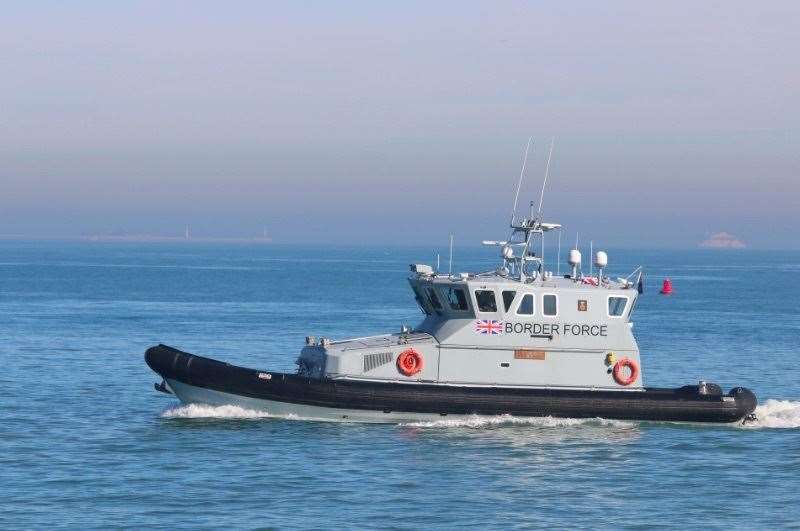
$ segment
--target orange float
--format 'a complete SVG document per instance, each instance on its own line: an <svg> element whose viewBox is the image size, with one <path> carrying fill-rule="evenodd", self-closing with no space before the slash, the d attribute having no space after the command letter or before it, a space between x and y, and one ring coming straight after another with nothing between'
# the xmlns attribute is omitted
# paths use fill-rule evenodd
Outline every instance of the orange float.
<svg viewBox="0 0 800 531"><path fill-rule="evenodd" d="M613 379L619 384L623 386L627 386L635 382L638 377L639 372L639 368L635 361L628 358L623 358L614 365L613 372ZM623 368L628 368L630 372L628 376L623 376Z"/></svg>
<svg viewBox="0 0 800 531"><path fill-rule="evenodd" d="M423 368L423 357L412 348L401 352L397 359L397 367L399 372L405 376L410 377L420 372Z"/></svg>

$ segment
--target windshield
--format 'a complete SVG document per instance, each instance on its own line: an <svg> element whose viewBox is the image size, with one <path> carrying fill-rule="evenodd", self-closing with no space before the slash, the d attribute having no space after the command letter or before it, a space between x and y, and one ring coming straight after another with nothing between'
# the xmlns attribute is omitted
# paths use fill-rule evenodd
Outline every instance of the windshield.
<svg viewBox="0 0 800 531"><path fill-rule="evenodd" d="M436 310L442 310L442 305L435 291L431 288L427 288L426 291L428 295L428 299L435 311Z"/></svg>
<svg viewBox="0 0 800 531"><path fill-rule="evenodd" d="M451 310L457 311L468 311L469 307L465 291L461 288L450 287L446 287L441 290Z"/></svg>

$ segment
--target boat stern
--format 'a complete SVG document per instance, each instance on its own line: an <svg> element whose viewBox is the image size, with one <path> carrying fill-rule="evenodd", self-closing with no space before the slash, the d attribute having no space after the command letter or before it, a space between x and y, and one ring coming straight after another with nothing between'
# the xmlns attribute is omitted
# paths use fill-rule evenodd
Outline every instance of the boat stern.
<svg viewBox="0 0 800 531"><path fill-rule="evenodd" d="M738 387L731 389L725 398L733 400L736 406L737 414L744 423L756 421L757 419L755 412L758 402L756 395L749 389L742 387Z"/></svg>
<svg viewBox="0 0 800 531"><path fill-rule="evenodd" d="M439 346L432 335L422 332L407 332L398 333L337 341L333 341L323 338L318 341L313 337L308 337L299 357L296 361L299 375L310 378L362 378L374 380L400 380L435 381L438 377L438 364Z"/></svg>

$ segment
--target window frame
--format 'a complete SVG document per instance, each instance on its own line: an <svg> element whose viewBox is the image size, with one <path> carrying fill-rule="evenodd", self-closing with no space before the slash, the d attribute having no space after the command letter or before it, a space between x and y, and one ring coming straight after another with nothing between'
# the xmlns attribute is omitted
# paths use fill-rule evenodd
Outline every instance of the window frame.
<svg viewBox="0 0 800 531"><path fill-rule="evenodd" d="M444 311L444 307L442 304L436 289L432 286L428 286L425 288L425 292L428 301L435 313L440 314ZM436 303L433 303L435 299Z"/></svg>
<svg viewBox="0 0 800 531"><path fill-rule="evenodd" d="M482 288L478 288L471 290L474 297L474 305L476 313L491 314L495 314L499 313L499 309L496 291L494 289ZM491 293L493 298L495 309L494 311L488 310L482 310L479 303L477 292L486 292Z"/></svg>
<svg viewBox="0 0 800 531"><path fill-rule="evenodd" d="M638 301L639 296L635 296L632 301L628 310L627 314L627 318L630 322L630 320L633 314L636 309Z"/></svg>
<svg viewBox="0 0 800 531"><path fill-rule="evenodd" d="M512 308L514 308L514 304L516 300L518 293L521 293L517 290L501 290L501 297L503 304L504 313L511 313ZM512 293L513 295L509 303L506 305L505 296L506 293Z"/></svg>
<svg viewBox="0 0 800 531"><path fill-rule="evenodd" d="M433 312L430 303L425 295L423 288L417 285L412 286L415 300L419 306L426 316L430 316Z"/></svg>
<svg viewBox="0 0 800 531"><path fill-rule="evenodd" d="M560 303L558 295L555 293L542 293L541 297L542 309L542 316L548 318L557 318L560 313ZM547 296L551 296L555 298L556 308L556 314L545 314L545 307L544 298Z"/></svg>
<svg viewBox="0 0 800 531"><path fill-rule="evenodd" d="M470 312L471 311L470 307L471 303L469 299L467 286L459 284L460 285L450 286L445 285L439 286L439 293L442 298L448 304L444 311L461 314ZM464 301L466 305L466 309L455 308L453 307L447 294L447 290L461 290L464 296Z"/></svg>
<svg viewBox="0 0 800 531"><path fill-rule="evenodd" d="M623 295L608 295L606 305L607 314L608 318L613 319L618 319L626 317L626 310L628 310L628 305L630 301L630 297ZM622 312L618 315L612 315L610 312L610 302L611 298L625 299L625 304L623 307Z"/></svg>
<svg viewBox="0 0 800 531"><path fill-rule="evenodd" d="M520 292L522 296L520 298L518 303L516 304L514 314L519 316L530 317L536 315L536 308L537 306L535 293L531 292ZM526 313L520 313L519 311L526 297L530 296L532 303L532 311L530 314Z"/></svg>

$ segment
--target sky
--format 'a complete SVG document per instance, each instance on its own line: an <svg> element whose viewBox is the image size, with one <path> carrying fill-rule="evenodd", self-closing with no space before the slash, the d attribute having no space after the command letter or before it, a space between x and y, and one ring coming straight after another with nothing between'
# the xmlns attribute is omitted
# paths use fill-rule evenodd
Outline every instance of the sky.
<svg viewBox="0 0 800 531"><path fill-rule="evenodd" d="M17 2L4 5L0 33L0 236L69 237L113 232L181 235L188 223L197 236L251 236L267 228L276 242L427 244L446 241L451 232L462 242L504 238L527 137L535 139L520 203L538 199L550 140L555 139L550 179L544 201L544 217L603 245L632 247L694 247L711 233L727 231L755 248L800 247L800 37L800 2L565 2L557 1L503 2Z"/></svg>

